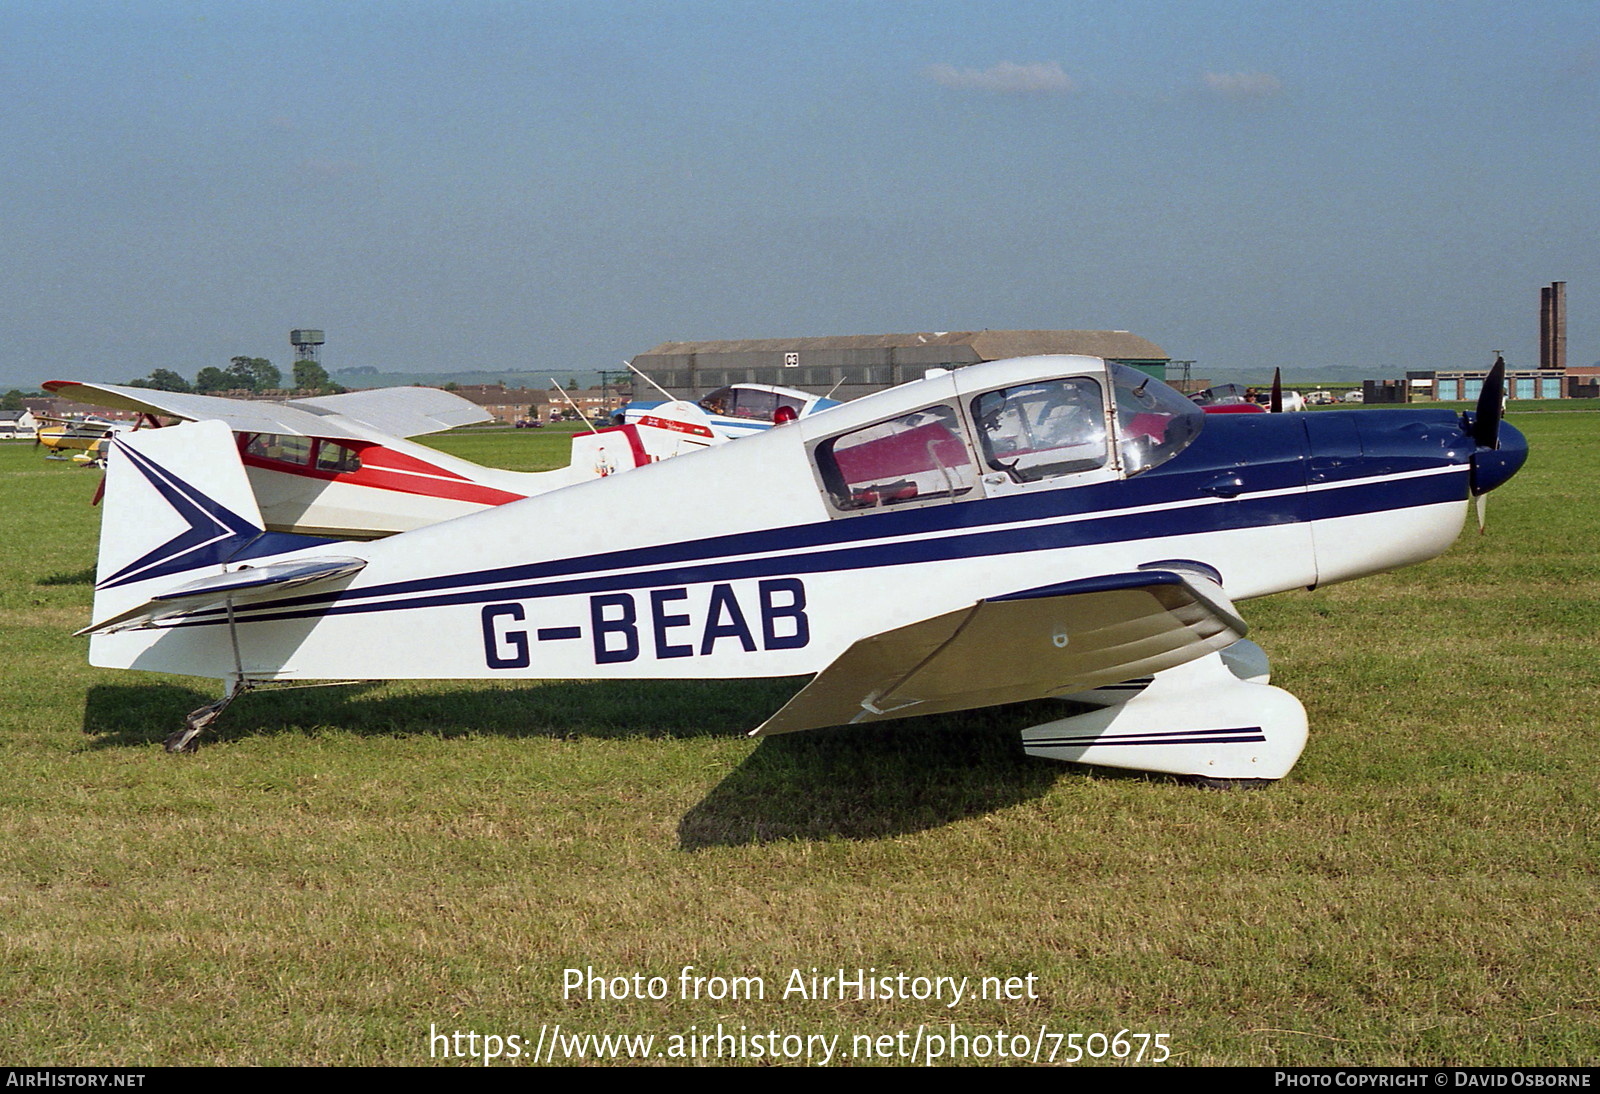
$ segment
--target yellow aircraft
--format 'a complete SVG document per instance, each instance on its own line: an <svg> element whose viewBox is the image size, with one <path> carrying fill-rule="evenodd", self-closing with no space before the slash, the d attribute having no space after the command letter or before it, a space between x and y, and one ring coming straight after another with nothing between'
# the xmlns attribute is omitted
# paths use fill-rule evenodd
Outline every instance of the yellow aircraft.
<svg viewBox="0 0 1600 1094"><path fill-rule="evenodd" d="M100 465L103 461L107 440L112 434L131 428L131 423L115 422L100 418L52 418L42 419L52 424L42 426L36 430L36 443L50 449L47 459L71 459L81 464L92 466Z"/></svg>

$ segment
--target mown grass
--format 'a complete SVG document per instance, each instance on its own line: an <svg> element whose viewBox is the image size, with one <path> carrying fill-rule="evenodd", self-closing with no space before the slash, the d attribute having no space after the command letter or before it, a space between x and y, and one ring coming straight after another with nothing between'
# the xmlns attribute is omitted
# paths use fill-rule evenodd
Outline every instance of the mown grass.
<svg viewBox="0 0 1600 1094"><path fill-rule="evenodd" d="M1051 716L1048 703L749 743L741 734L786 699L793 681L714 683L386 684L255 694L238 703L195 756L168 756L159 745L188 709L211 697L206 682L89 669L74 630L87 620L98 513L87 506L96 475L43 461L30 446L0 445L6 704L0 715L0 1040L6 1064L408 1064L429 1062L428 1028L536 1036L543 1022L575 1031L673 1033L724 1025L802 1033L878 1034L957 1020L966 1031L1167 1032L1180 1064L1590 1064L1600 1057L1596 700L1600 689L1595 543L1600 540L1600 413L1545 413L1519 421L1534 447L1529 467L1491 499L1488 536L1469 530L1446 557L1400 573L1244 606L1281 682L1305 701L1314 728L1306 754L1288 779L1263 793L1205 793L1173 782L1055 765L1021 756L1015 728ZM964 1004L780 999L789 970L842 967L930 975L1038 975L1039 1000ZM518 468L559 463L558 436L544 431L440 437L440 448ZM675 997L661 1002L562 999L564 968L669 977ZM681 966L706 974L764 976L765 1001L677 1000Z"/></svg>

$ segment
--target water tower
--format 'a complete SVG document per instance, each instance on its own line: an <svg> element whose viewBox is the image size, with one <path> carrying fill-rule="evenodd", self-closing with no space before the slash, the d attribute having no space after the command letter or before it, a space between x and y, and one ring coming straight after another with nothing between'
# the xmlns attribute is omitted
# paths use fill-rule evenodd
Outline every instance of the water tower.
<svg viewBox="0 0 1600 1094"><path fill-rule="evenodd" d="M323 330L295 329L290 332L290 339L296 353L295 361L307 361L318 362L319 358L320 348L325 342Z"/></svg>

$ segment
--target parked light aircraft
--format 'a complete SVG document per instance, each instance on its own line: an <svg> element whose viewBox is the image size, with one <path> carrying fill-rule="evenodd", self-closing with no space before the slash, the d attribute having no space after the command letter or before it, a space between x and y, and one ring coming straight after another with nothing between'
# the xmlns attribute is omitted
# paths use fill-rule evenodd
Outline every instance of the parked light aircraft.
<svg viewBox="0 0 1600 1094"><path fill-rule="evenodd" d="M717 389L696 402L684 400L632 401L613 413L613 423L653 426L678 432L702 446L710 446L770 429L774 424L784 424L841 404L836 400L785 387L750 383L740 383Z"/></svg>
<svg viewBox="0 0 1600 1094"><path fill-rule="evenodd" d="M104 443L112 434L132 427L132 423L112 421L96 417L78 418L59 418L46 415L39 420L46 423L35 430L35 444L50 449L47 459L60 460L70 459L82 463L98 462L93 458L85 457L86 452L104 452Z"/></svg>
<svg viewBox="0 0 1600 1094"><path fill-rule="evenodd" d="M1218 414L1272 412L1298 412L1306 410L1306 400L1296 391L1286 391L1282 388L1281 369L1276 369L1270 389L1264 392L1254 387L1247 387L1232 383L1214 385L1192 395L1192 400L1207 413Z"/></svg>
<svg viewBox="0 0 1600 1094"><path fill-rule="evenodd" d="M1501 418L1491 381L1474 415L1432 410L1209 417L1161 380L1092 357L1046 356L977 364L875 394L746 439L371 542L334 542L268 532L227 425L210 421L118 436L110 466L89 648L93 665L216 677L225 697L193 713L167 747L182 750L242 691L263 682L387 678L722 678L814 675L792 700L753 732L763 735L1063 696L1093 707L1024 731L1026 750L1039 756L1225 781L1280 779L1306 741L1306 712L1293 696L1267 682L1266 656L1248 640L1235 601L1338 582L1422 561L1443 552L1460 532L1470 499L1504 483L1526 459L1526 441Z"/></svg>
<svg viewBox="0 0 1600 1094"><path fill-rule="evenodd" d="M665 427L628 427L575 435L570 466L546 472L516 472L484 467L404 439L491 420L491 416L470 401L437 389L403 387L283 401L247 400L72 381L48 381L44 386L54 393L88 404L138 411L151 424L158 417L222 422L231 430L264 530L353 540L377 538L506 503L575 483L624 471L685 451L684 436Z"/></svg>

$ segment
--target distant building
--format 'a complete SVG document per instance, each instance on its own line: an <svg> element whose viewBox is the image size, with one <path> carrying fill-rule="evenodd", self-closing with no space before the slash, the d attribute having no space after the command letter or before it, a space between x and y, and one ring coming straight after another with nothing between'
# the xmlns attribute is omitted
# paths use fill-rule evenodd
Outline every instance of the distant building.
<svg viewBox="0 0 1600 1094"><path fill-rule="evenodd" d="M1554 282L1541 289L1540 314L1540 363L1537 369L1507 369L1505 376L1507 399L1518 400L1600 397L1600 366L1568 367L1567 362L1567 315L1565 282ZM1410 399L1432 399L1442 401L1472 401L1478 398L1490 369L1486 368L1407 372L1404 392Z"/></svg>
<svg viewBox="0 0 1600 1094"><path fill-rule="evenodd" d="M501 423L511 424L524 419L550 420L554 416L571 411L571 406L557 389L507 388L501 385L460 385L453 393L478 405ZM604 418L628 400L628 388L611 387L568 390L567 395L587 418Z"/></svg>
<svg viewBox="0 0 1600 1094"><path fill-rule="evenodd" d="M1155 343L1126 331L1044 330L988 330L974 331L664 343L633 358L633 365L663 387L683 397L696 397L733 383L776 384L850 399L922 377L927 368L955 368L984 361L1045 354L1083 354L1126 363L1164 380L1170 357Z"/></svg>
<svg viewBox="0 0 1600 1094"><path fill-rule="evenodd" d="M0 411L0 439L32 439L36 438L37 421L29 409Z"/></svg>
<svg viewBox="0 0 1600 1094"><path fill-rule="evenodd" d="M37 418L96 417L108 420L134 422L140 415L134 411L106 408L50 396L27 396L22 399L24 407Z"/></svg>
<svg viewBox="0 0 1600 1094"><path fill-rule="evenodd" d="M548 400L545 390L522 388L507 388L502 385L460 385L454 389L453 393L478 405L498 421L507 424L532 417L547 417L544 407Z"/></svg>
<svg viewBox="0 0 1600 1094"><path fill-rule="evenodd" d="M1508 369L1505 376L1507 398L1514 400L1552 399L1597 396L1595 381L1600 380L1600 369L1569 368L1560 370L1548 369ZM1475 401L1490 370L1486 367L1475 369L1445 369L1429 371L1407 371L1405 388L1410 400Z"/></svg>
<svg viewBox="0 0 1600 1094"><path fill-rule="evenodd" d="M1595 366L1570 366L1565 370L1566 382L1565 396L1571 398L1600 398L1600 365Z"/></svg>

